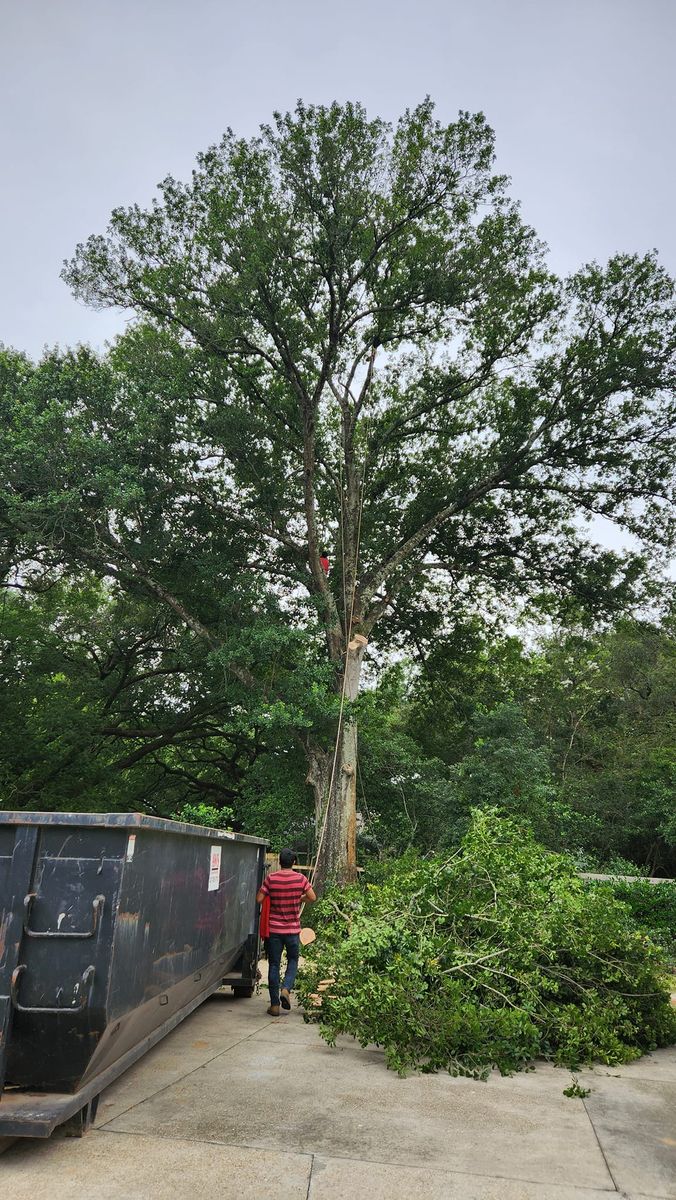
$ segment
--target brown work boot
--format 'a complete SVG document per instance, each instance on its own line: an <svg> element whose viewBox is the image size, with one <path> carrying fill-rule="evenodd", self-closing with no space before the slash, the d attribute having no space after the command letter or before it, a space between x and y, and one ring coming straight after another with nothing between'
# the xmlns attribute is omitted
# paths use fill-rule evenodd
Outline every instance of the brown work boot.
<svg viewBox="0 0 676 1200"><path fill-rule="evenodd" d="M283 987L280 994L282 1008L288 1011L291 1007L289 989Z"/></svg>
<svg viewBox="0 0 676 1200"><path fill-rule="evenodd" d="M267 1008L267 1014L274 1017L278 1017L280 1014L280 1009L279 1005L271 1005Z"/></svg>

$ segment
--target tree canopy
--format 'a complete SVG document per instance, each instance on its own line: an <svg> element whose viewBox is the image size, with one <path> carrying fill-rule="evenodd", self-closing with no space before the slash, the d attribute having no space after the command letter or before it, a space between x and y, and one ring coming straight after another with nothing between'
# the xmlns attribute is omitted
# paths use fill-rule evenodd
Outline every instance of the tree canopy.
<svg viewBox="0 0 676 1200"><path fill-rule="evenodd" d="M89 304L127 308L137 319L104 359L83 350L49 355L36 368L9 354L3 364L2 516L8 561L26 572L91 572L140 604L150 602L174 625L178 639L199 641L232 717L286 738L291 755L303 755L322 837L319 874L349 879L355 866L357 745L355 716L365 642L372 662L396 649L425 654L461 616L498 609L606 614L626 607L646 573L673 548L675 286L655 257L623 254L559 280L547 267L545 250L494 169L494 137L481 114L442 125L428 100L390 126L356 105L298 106L247 141L231 133L200 157L188 184L167 177L153 206L115 210L107 234L90 237L64 270L66 282ZM637 551L601 550L588 523L600 515L635 538Z"/></svg>

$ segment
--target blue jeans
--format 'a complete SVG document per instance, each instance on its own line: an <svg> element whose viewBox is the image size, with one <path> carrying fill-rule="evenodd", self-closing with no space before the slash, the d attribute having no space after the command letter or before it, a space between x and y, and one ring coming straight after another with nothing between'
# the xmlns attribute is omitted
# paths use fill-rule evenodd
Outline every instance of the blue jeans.
<svg viewBox="0 0 676 1200"><path fill-rule="evenodd" d="M297 973L300 941L298 934L273 934L268 937L268 975L270 999L271 1005L276 1006L280 1003L280 968L282 953L286 948L287 963L282 987L292 990Z"/></svg>

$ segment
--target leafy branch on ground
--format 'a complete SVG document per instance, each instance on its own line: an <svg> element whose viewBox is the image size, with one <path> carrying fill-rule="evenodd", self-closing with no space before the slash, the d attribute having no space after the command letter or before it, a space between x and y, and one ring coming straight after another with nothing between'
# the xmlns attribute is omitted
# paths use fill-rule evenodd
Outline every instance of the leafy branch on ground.
<svg viewBox="0 0 676 1200"><path fill-rule="evenodd" d="M595 1060L608 1064L629 1061L652 1049L676 1042L676 1011L670 1007L663 951L634 923L630 911L608 888L586 889L569 856L550 853L535 840L527 827L492 810L475 810L460 849L446 858L421 859L412 852L391 863L374 866L361 884L325 894L313 915L318 939L308 950L298 986L307 1021L317 1022L321 1036L332 1046L340 1034L353 1035L362 1046L374 1044L385 1049L388 1066L402 1073L415 1068L485 1078L494 1066L505 1074L528 1067L538 1056L574 1070Z"/></svg>
<svg viewBox="0 0 676 1200"><path fill-rule="evenodd" d="M568 1087L563 1089L563 1095L569 1098L575 1098L584 1099L591 1094L591 1089L582 1086L575 1075L573 1075L571 1085Z"/></svg>

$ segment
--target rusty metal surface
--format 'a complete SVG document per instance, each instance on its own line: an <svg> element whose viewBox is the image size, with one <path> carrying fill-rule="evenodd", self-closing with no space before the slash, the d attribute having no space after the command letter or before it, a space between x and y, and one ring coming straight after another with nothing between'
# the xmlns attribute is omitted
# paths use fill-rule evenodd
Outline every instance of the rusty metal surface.
<svg viewBox="0 0 676 1200"><path fill-rule="evenodd" d="M80 1096L70 1093L45 1093L9 1090L4 1092L0 1109L0 1127L3 1137L20 1136L41 1138L50 1136L55 1128L77 1112L83 1105Z"/></svg>
<svg viewBox="0 0 676 1200"><path fill-rule="evenodd" d="M0 1064L7 1083L34 1092L73 1093L147 1047L220 985L224 975L238 963L257 932L258 910L254 899L264 870L264 841L134 814L1 813L0 818ZM6 1100L16 1109L18 1093L9 1090L0 1101L0 1134L9 1118Z"/></svg>
<svg viewBox="0 0 676 1200"><path fill-rule="evenodd" d="M213 987L210 991L194 996L182 1007L167 1016L162 1024L132 1046L125 1052L83 1082L77 1092L69 1093L31 1091L26 1089L11 1089L5 1092L0 1103L0 1139L7 1137L49 1137L53 1131L97 1097L142 1056L170 1032L213 992Z"/></svg>

